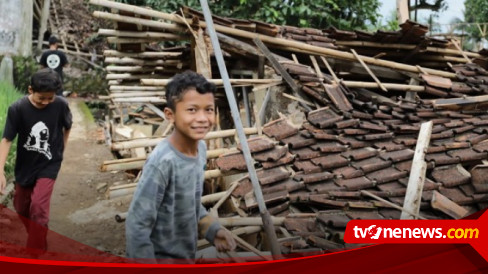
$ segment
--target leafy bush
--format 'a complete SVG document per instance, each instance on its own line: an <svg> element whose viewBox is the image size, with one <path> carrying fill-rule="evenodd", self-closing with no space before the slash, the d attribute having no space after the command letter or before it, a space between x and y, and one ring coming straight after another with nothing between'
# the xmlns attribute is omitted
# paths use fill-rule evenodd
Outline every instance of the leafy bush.
<svg viewBox="0 0 488 274"><path fill-rule="evenodd" d="M40 67L36 60L30 57L13 56L14 68L14 84L16 89L22 93L26 95L29 86L31 77L34 73L40 69Z"/></svg>
<svg viewBox="0 0 488 274"><path fill-rule="evenodd" d="M22 94L17 91L13 86L6 82L0 81L0 136L3 136L3 133L5 125L8 107L17 100L22 97ZM7 160L5 167L5 174L8 179L14 176L14 170L16 155L16 140L13 140L11 148Z"/></svg>

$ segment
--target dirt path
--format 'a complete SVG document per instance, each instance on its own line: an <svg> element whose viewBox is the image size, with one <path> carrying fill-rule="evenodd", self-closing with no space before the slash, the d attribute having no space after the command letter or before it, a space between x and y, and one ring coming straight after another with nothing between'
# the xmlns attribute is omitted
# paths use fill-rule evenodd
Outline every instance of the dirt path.
<svg viewBox="0 0 488 274"><path fill-rule="evenodd" d="M115 255L124 255L125 247L124 224L116 222L114 218L115 214L127 211L129 201L127 197L113 200L106 200L104 192L107 188L96 189L104 184L110 185L128 180L123 172L113 173L104 173L99 171L100 164L105 160L113 159L106 144L96 144L96 125L86 117L80 106L81 99L70 99L70 106L73 116L73 124L67 148L65 152L63 164L54 188L51 204L50 222L49 227L54 231L80 242Z"/></svg>

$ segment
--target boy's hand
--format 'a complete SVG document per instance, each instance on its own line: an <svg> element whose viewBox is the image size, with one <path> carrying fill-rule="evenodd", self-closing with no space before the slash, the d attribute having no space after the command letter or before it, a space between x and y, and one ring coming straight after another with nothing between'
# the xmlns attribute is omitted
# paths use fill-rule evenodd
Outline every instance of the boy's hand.
<svg viewBox="0 0 488 274"><path fill-rule="evenodd" d="M222 228L217 231L214 241L214 244L216 248L219 252L230 251L234 250L236 247L236 243L231 234L232 233L227 230Z"/></svg>
<svg viewBox="0 0 488 274"><path fill-rule="evenodd" d="M4 195L6 193L4 193L6 185L6 178L3 172L0 172L0 195Z"/></svg>

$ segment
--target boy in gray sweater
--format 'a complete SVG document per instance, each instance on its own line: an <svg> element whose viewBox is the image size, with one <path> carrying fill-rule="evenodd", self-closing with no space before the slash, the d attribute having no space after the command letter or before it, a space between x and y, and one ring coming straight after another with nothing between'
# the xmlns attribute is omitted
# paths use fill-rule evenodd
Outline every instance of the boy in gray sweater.
<svg viewBox="0 0 488 274"><path fill-rule="evenodd" d="M215 120L214 85L195 72L188 71L174 76L166 88L167 106L164 110L166 118L174 124L174 131L169 137L159 143L149 156L146 162L129 210L126 222L127 257L151 259L146 262L185 262L177 260L165 260L159 261L154 259L183 259L190 260L195 258L197 247L198 234L202 235L220 251L234 250L236 244L230 233L221 227L217 220L211 217L201 203L202 190L204 179L204 170L206 162L206 145L202 139L211 129Z"/></svg>

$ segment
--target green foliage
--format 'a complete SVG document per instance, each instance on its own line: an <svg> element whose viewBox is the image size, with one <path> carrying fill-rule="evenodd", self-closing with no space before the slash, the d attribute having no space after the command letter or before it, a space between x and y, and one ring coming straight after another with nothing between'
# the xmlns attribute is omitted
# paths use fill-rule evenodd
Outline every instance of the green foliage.
<svg viewBox="0 0 488 274"><path fill-rule="evenodd" d="M22 97L22 94L17 91L13 86L6 82L0 81L0 136L3 136L3 133L5 125L8 107L17 100ZM7 158L7 160L4 171L7 179L12 178L14 174L14 170L16 155L15 150L16 152L16 140L14 140Z"/></svg>
<svg viewBox="0 0 488 274"><path fill-rule="evenodd" d="M244 19L252 19L280 25L288 25L302 27L310 27L322 29L332 26L342 29L353 29L357 28L364 29L370 24L376 24L378 15L379 0L364 0L360 1L340 0L293 0L289 1L267 0L214 0L209 2L210 8L214 14L220 16ZM200 10L200 2L197 0L179 0L171 1L149 0L119 0L117 1L135 5L148 6L154 9L169 12L177 11L183 5L184 5Z"/></svg>
<svg viewBox="0 0 488 274"><path fill-rule="evenodd" d="M40 68L38 63L31 57L27 57L15 56L13 57L14 69L14 84L16 89L22 93L27 93L28 87L30 84L30 79L33 74Z"/></svg>
<svg viewBox="0 0 488 274"><path fill-rule="evenodd" d="M484 23L488 22L488 1L484 0L465 0L464 5L465 3L465 13L464 11L465 22L470 23ZM480 42L483 39L487 39L487 37L483 35L477 25L469 25L464 29L469 35L471 39L471 43L473 46L476 42ZM483 29L483 26L480 27Z"/></svg>

